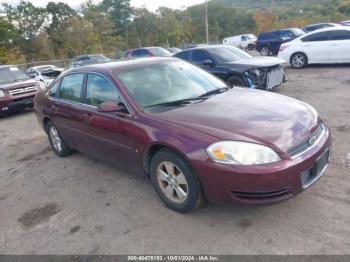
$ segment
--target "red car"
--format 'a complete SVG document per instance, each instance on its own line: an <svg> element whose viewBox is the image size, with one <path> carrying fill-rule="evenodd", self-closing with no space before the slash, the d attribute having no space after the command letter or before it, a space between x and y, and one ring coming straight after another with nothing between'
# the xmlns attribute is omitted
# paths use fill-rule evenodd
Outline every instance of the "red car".
<svg viewBox="0 0 350 262"><path fill-rule="evenodd" d="M179 212L188 212L200 206L204 199L235 204L258 205L278 202L289 198L309 187L324 174L330 156L331 138L329 130L312 107L298 100L268 92L248 89L226 87L224 82L204 71L186 62L173 58L148 58L143 59L108 63L75 69L65 72L51 86L47 92L41 92L35 96L35 109L39 121L48 135L52 148L58 156L63 157L77 150L150 176L155 189L164 203L169 207Z"/></svg>
<svg viewBox="0 0 350 262"><path fill-rule="evenodd" d="M129 50L124 53L123 58L136 58L155 57L168 57L172 56L172 53L169 51L161 47L143 47L145 48L141 48Z"/></svg>
<svg viewBox="0 0 350 262"><path fill-rule="evenodd" d="M5 115L10 112L19 111L23 109L33 107L33 99L35 94L37 90L46 89L45 84L37 81L33 79L23 71L17 67L12 65L5 65L0 67L0 117Z"/></svg>

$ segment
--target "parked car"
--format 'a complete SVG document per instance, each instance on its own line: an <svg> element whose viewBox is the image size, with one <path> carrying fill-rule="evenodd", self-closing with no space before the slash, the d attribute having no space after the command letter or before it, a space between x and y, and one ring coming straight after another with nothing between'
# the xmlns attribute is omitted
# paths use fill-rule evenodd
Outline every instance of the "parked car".
<svg viewBox="0 0 350 262"><path fill-rule="evenodd" d="M223 44L226 45L230 45L238 48L252 50L255 48L255 44L257 39L255 35L251 34L246 34L242 35L239 35L226 38L223 39Z"/></svg>
<svg viewBox="0 0 350 262"><path fill-rule="evenodd" d="M288 42L304 34L304 31L298 28L292 28L288 29L284 29L270 32L260 33L256 42L256 50L262 54L260 55L266 56L271 54L276 55L277 55L280 47L282 43Z"/></svg>
<svg viewBox="0 0 350 262"><path fill-rule="evenodd" d="M346 26L350 26L350 20L346 20L348 21L344 21L340 23L341 25Z"/></svg>
<svg viewBox="0 0 350 262"><path fill-rule="evenodd" d="M47 87L60 73L64 71L64 68L59 68L53 65L40 65L42 66L37 66L31 67L24 71L29 75L29 76L34 77L38 80L44 82Z"/></svg>
<svg viewBox="0 0 350 262"><path fill-rule="evenodd" d="M12 65L6 65L4 66L0 66L0 116L4 116L6 114L10 112L17 111L33 106L33 100L35 93L39 90L45 90L44 84L38 82L23 71L17 67Z"/></svg>
<svg viewBox="0 0 350 262"><path fill-rule="evenodd" d="M143 47L145 48L140 48L126 51L124 55L124 58L135 58L154 57L167 57L172 56L172 53L169 51L161 47Z"/></svg>
<svg viewBox="0 0 350 262"><path fill-rule="evenodd" d="M338 26L340 27L332 27L318 30L307 34L281 46L278 56L280 58L291 64L295 68L301 68L305 67L309 64L332 63L350 63L350 27L345 27Z"/></svg>
<svg viewBox="0 0 350 262"><path fill-rule="evenodd" d="M68 66L68 69L74 68L91 64L107 62L112 61L111 59L107 57L102 54L92 54L88 55L85 55L79 56L73 59L72 63Z"/></svg>
<svg viewBox="0 0 350 262"><path fill-rule="evenodd" d="M316 24L311 24L306 26L302 28L305 33L308 33L319 29L331 27L339 26L339 24L333 23L318 23Z"/></svg>
<svg viewBox="0 0 350 262"><path fill-rule="evenodd" d="M167 48L168 51L173 54L183 51L179 48L173 47L169 48Z"/></svg>
<svg viewBox="0 0 350 262"><path fill-rule="evenodd" d="M235 47L224 45L213 45L185 50L174 55L176 57L185 60L202 68L222 79L229 87L236 86L255 88L266 90L270 90L279 85L284 81L284 70L282 66L284 61L280 59L271 57L253 57L247 53Z"/></svg>
<svg viewBox="0 0 350 262"><path fill-rule="evenodd" d="M328 129L313 108L305 103L285 96L254 90L225 87L225 83L201 69L183 61L173 58L154 58L108 63L73 69L62 74L52 85L48 92L41 92L35 96L35 110L39 122L46 132L53 150L59 157L68 156L74 149L138 172L148 174L158 195L168 207L179 212L189 212L200 206L204 199L234 204L257 205L275 203L289 198L308 188L318 180L324 173L328 163L331 145L331 137Z"/></svg>

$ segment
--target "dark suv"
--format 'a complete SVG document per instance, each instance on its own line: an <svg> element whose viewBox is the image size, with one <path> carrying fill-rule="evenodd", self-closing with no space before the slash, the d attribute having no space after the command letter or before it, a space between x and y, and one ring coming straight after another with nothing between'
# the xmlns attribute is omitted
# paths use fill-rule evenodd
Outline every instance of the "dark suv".
<svg viewBox="0 0 350 262"><path fill-rule="evenodd" d="M266 56L271 54L276 55L277 55L280 47L283 43L291 41L300 36L304 34L304 33L305 32L298 28L292 28L288 29L284 29L275 31L260 33L256 42L256 50L262 54L260 55Z"/></svg>
<svg viewBox="0 0 350 262"><path fill-rule="evenodd" d="M15 66L7 65L5 66L0 66L0 116L4 116L7 112L24 109L24 108L33 106L33 99L35 94L39 88L43 90L45 89L44 83L40 82L40 83L33 79L23 71Z"/></svg>

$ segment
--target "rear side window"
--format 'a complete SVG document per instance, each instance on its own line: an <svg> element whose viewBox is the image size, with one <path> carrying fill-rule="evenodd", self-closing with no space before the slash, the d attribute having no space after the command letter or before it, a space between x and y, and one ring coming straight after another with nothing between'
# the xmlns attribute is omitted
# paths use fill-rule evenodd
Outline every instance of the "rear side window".
<svg viewBox="0 0 350 262"><path fill-rule="evenodd" d="M83 83L84 78L84 74L74 74L64 77L62 80L60 88L60 98L71 101L76 102L80 102L81 100L81 91Z"/></svg>
<svg viewBox="0 0 350 262"><path fill-rule="evenodd" d="M183 51L181 52L180 52L174 55L174 56L183 60L189 61L187 60L189 60L189 56L190 52L188 51Z"/></svg>
<svg viewBox="0 0 350 262"><path fill-rule="evenodd" d="M332 40L350 40L350 31L344 30L336 30L331 32L331 36Z"/></svg>
<svg viewBox="0 0 350 262"><path fill-rule="evenodd" d="M328 41L329 39L330 33L328 30L327 32L323 32L317 33L312 34L303 38L302 39L303 42L311 42L324 41Z"/></svg>
<svg viewBox="0 0 350 262"><path fill-rule="evenodd" d="M86 88L86 104L92 105L93 106L97 106L102 103L104 102L111 101L116 102L118 105L121 101L121 100L114 86L104 77L100 75L94 74L89 74L88 76Z"/></svg>
<svg viewBox="0 0 350 262"><path fill-rule="evenodd" d="M142 50L139 50L139 57L149 57L150 55L148 51L144 49L140 49Z"/></svg>
<svg viewBox="0 0 350 262"><path fill-rule="evenodd" d="M192 53L192 61L195 63L202 63L206 60L211 58L207 51L203 50L193 50Z"/></svg>

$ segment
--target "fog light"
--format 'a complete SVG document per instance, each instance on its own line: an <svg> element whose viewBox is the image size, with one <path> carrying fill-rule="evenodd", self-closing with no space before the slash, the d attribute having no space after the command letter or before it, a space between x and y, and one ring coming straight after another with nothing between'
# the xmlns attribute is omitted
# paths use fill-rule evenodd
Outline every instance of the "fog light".
<svg viewBox="0 0 350 262"><path fill-rule="evenodd" d="M7 111L8 109L8 107L5 107L0 110L4 111Z"/></svg>

